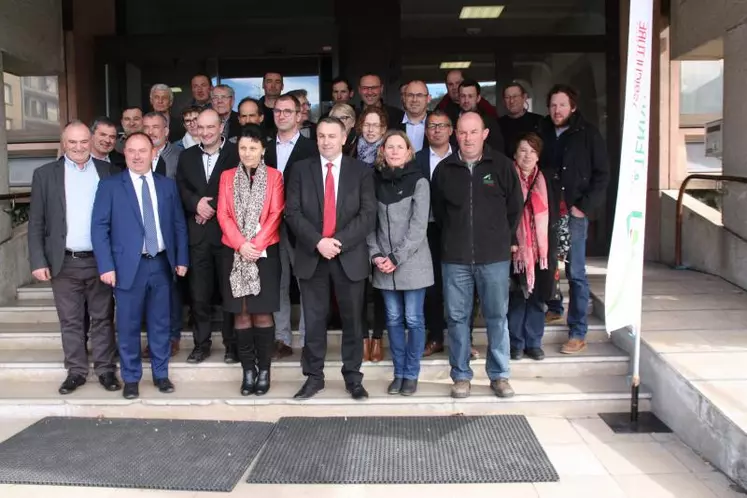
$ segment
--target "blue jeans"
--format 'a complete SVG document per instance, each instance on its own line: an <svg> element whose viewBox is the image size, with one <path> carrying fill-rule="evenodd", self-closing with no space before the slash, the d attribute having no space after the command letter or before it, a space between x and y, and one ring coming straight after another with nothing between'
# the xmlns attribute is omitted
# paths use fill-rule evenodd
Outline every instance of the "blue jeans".
<svg viewBox="0 0 747 498"><path fill-rule="evenodd" d="M425 289L400 291L386 290L380 290L384 302L389 343L394 369L394 377L414 380L418 379L420 368L420 362L425 346L425 328L424 309ZM407 337L405 331L407 327Z"/></svg>
<svg viewBox="0 0 747 498"><path fill-rule="evenodd" d="M471 265L442 263L445 302L447 311L447 322L449 338L449 356L452 380L472 380L473 372L469 364L470 358L470 324L474 303L474 291L476 287L487 328L488 344L486 371L490 381L510 378L509 360L510 356L507 317L509 294L509 282L510 260L488 264Z"/></svg>
<svg viewBox="0 0 747 498"><path fill-rule="evenodd" d="M536 297L535 294L531 294L525 299L522 292L511 292L509 300L508 324L510 339L511 350L523 351L527 349L541 348L545 324L544 320L545 316L543 302Z"/></svg>
<svg viewBox="0 0 747 498"><path fill-rule="evenodd" d="M571 241L569 254L566 263L566 276L569 282L569 306L567 322L569 327L569 335L571 339L585 339L588 327L587 316L590 293L586 270L586 248L588 224L588 218L578 218L570 215L569 228Z"/></svg>

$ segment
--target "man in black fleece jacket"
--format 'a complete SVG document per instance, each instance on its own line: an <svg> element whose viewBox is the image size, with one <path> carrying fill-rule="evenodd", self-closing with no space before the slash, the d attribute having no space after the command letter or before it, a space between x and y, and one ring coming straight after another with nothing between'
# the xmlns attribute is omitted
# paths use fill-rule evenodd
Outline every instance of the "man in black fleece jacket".
<svg viewBox="0 0 747 498"><path fill-rule="evenodd" d="M517 248L516 228L523 205L523 195L511 161L499 151L494 151L484 143L490 134L482 117L477 112L464 112L457 123L457 136L459 151L445 159L437 166L432 179L432 202L433 214L442 232L442 260L444 288L450 342L449 355L453 385L451 395L456 398L468 398L473 374L469 364L470 356L469 324L474 302L474 290L476 286L487 328L488 342L486 369L494 393L500 397L509 397L515 394L508 381L510 374L507 317L511 255Z"/></svg>

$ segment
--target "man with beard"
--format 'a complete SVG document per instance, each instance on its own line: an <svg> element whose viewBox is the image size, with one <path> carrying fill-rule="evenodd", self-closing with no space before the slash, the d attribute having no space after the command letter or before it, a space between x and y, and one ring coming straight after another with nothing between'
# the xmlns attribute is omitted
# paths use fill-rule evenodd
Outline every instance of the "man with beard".
<svg viewBox="0 0 747 498"><path fill-rule="evenodd" d="M238 106L238 121L241 126L245 126L248 124L256 124L262 126L264 119L264 115L261 111L259 102L251 97L246 97L241 100Z"/></svg>
<svg viewBox="0 0 747 498"><path fill-rule="evenodd" d="M605 142L597 128L584 118L578 110L578 94L571 86L559 84L550 89L547 100L549 115L542 120L540 128L544 146L540 163L548 176L555 178L553 183L560 190L554 194L560 201L560 216L569 216L570 247L565 266L570 288L570 297L568 317L569 339L561 348L561 353L572 354L583 351L586 347L585 337L587 332L587 313L589 298L589 287L585 268L588 219L605 200L609 178L609 165Z"/></svg>
<svg viewBox="0 0 747 498"><path fill-rule="evenodd" d="M120 172L126 168L124 156L115 150L117 135L116 125L107 117L103 116L95 119L91 126L92 141L91 144L91 156L95 159L109 163L115 166Z"/></svg>

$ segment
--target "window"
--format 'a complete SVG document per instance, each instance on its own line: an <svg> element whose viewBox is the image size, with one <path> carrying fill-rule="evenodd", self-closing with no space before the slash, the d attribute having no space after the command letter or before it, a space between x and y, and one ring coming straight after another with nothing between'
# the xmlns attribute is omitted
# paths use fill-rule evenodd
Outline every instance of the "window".
<svg viewBox="0 0 747 498"><path fill-rule="evenodd" d="M319 77L315 75L308 76L285 76L283 81L284 85L283 89L283 93L293 90L304 89L307 91L309 103L311 107L310 118L313 121L317 121L321 114L320 107ZM235 90L234 110L238 112L238 104L244 97L251 97L257 99L261 98L265 94L262 87L263 77L256 77L252 78L222 78L219 83L228 85ZM213 84L217 84L215 78L213 78Z"/></svg>
<svg viewBox="0 0 747 498"><path fill-rule="evenodd" d="M438 83L427 83L427 86L432 99L429 105L429 110L434 110L441 100L447 93L446 83L440 82ZM496 105L496 81L479 81L481 92L481 97L489 102L494 106Z"/></svg>
<svg viewBox="0 0 747 498"><path fill-rule="evenodd" d="M4 84L6 124L9 143L21 143L55 141L59 140L60 132L60 117L58 78L54 76L18 76L4 71Z"/></svg>
<svg viewBox="0 0 747 498"><path fill-rule="evenodd" d="M715 61L680 61L680 127L701 127L707 122L721 118L723 114L723 60Z"/></svg>

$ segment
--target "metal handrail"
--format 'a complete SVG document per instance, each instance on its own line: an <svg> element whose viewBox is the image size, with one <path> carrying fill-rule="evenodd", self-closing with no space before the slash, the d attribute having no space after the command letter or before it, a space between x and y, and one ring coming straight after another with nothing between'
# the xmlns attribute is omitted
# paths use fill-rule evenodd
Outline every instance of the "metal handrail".
<svg viewBox="0 0 747 498"><path fill-rule="evenodd" d="M682 228L683 206L684 196L688 183L692 180L730 181L740 183L747 184L747 177L728 175L715 175L709 174L698 173L688 175L681 184L678 195L676 207L676 223L675 246L675 267L682 267Z"/></svg>
<svg viewBox="0 0 747 498"><path fill-rule="evenodd" d="M15 201L15 200L27 198L31 196L31 190L27 191L19 192L4 194L0 194L0 201Z"/></svg>

